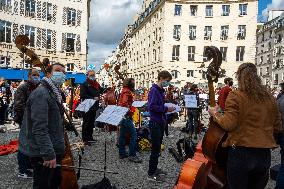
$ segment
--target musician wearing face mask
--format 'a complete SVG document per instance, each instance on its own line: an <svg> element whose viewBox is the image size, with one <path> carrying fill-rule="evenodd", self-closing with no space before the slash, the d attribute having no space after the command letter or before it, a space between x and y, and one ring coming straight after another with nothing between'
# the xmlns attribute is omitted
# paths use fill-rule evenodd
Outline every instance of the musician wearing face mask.
<svg viewBox="0 0 284 189"><path fill-rule="evenodd" d="M82 138L85 145L91 145L91 142L94 142L93 135L93 130L95 119L96 111L98 110L99 106L99 98L102 93L103 93L103 89L100 85L96 80L95 73L95 71L91 70L90 69L87 73L87 78L85 82L80 86L80 97L82 102L86 99L92 99L97 100L93 107L89 108L91 109L83 115L82 134Z"/></svg>
<svg viewBox="0 0 284 189"><path fill-rule="evenodd" d="M33 189L58 189L61 182L61 168L56 166L61 163L65 151L64 138L64 128L63 124L64 118L64 113L60 105L62 102L62 95L61 86L65 81L66 78L65 73L65 67L61 64L57 63L50 66L47 70L47 76L42 79L41 84L30 95L27 101L20 132L20 139L19 150L24 154L30 157L33 168Z"/></svg>
<svg viewBox="0 0 284 189"><path fill-rule="evenodd" d="M152 146L149 164L148 175L148 180L159 182L164 182L162 176L167 173L158 168L158 159L160 155L161 144L162 144L165 126L166 124L166 112L172 112L176 109L172 107L165 107L165 92L164 88L168 87L173 76L167 71L161 71L158 75L158 82L152 86L148 95L148 110L150 114L150 120L149 125L150 129Z"/></svg>
<svg viewBox="0 0 284 189"><path fill-rule="evenodd" d="M233 79L231 78L225 78L224 80L225 86L220 90L218 100L218 104L220 108L220 109L223 113L225 109L225 103L227 98L229 94L232 90L233 83Z"/></svg>
<svg viewBox="0 0 284 189"><path fill-rule="evenodd" d="M30 69L28 72L28 81L23 84L19 86L15 93L14 98L14 119L15 123L19 124L20 129L21 128L24 112L26 105L26 103L32 91L34 91L38 86L40 82L40 74L38 70L36 69ZM19 168L18 178L32 178L32 172L27 169L32 169L30 161L28 156L25 155L20 151L19 150L17 156Z"/></svg>

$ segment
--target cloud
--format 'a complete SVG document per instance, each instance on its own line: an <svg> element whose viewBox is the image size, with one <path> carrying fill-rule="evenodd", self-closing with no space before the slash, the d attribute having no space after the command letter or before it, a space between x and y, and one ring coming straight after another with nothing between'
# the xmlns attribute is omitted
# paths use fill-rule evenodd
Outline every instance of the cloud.
<svg viewBox="0 0 284 189"><path fill-rule="evenodd" d="M272 3L267 5L267 8L262 11L263 21L266 21L268 16L268 11L271 10L284 10L284 1L282 0L272 0Z"/></svg>
<svg viewBox="0 0 284 189"><path fill-rule="evenodd" d="M89 56L88 58L89 64L96 64L98 65L103 63L105 58L110 55L117 45L122 38L126 27L132 23L134 16L140 8L142 4L142 0L110 0L106 1L100 0L91 0L91 6L90 29L88 36L89 50Z"/></svg>

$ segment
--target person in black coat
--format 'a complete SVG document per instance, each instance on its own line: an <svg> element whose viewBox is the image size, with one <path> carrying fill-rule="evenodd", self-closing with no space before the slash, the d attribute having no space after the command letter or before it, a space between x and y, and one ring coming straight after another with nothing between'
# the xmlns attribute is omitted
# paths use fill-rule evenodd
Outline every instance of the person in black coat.
<svg viewBox="0 0 284 189"><path fill-rule="evenodd" d="M80 86L80 97L82 102L86 99L92 99L97 100L93 107L89 108L91 109L83 115L82 135L83 142L87 145L90 145L90 142L94 142L93 135L93 130L95 119L96 112L98 108L99 104L99 100L100 94L104 93L103 92L103 88L100 85L96 80L95 73L95 71L91 70L90 69L87 73L87 78L85 82Z"/></svg>

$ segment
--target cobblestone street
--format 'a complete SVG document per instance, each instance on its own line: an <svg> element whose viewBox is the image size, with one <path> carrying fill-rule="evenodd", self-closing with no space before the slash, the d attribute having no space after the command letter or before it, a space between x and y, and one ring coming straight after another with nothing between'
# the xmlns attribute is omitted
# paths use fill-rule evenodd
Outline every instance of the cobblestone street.
<svg viewBox="0 0 284 189"><path fill-rule="evenodd" d="M176 140L182 136L179 131L180 127L184 126L185 122L177 121L170 130L171 137L164 138L164 143L166 147L161 156L159 165L163 169L167 171L166 182L162 184L157 184L147 180L147 172L150 153L146 152L138 154L143 160L143 164L138 164L132 163L127 160L120 160L118 157L118 150L115 145L116 136L114 132L111 134L99 131L94 131L94 137L98 140L94 145L86 147L82 167L86 167L96 169L103 169L104 163L104 138L107 142L107 169L110 171L116 171L120 173L117 175L107 174L107 176L110 180L112 184L116 185L120 189L172 189L178 176L181 164L177 163L173 157L168 152L168 148L171 146L175 146ZM32 180L25 180L17 178L17 165L16 154L9 155L0 157L1 177L0 189L28 189L32 188ZM103 173L91 172L82 170L81 174L81 178L79 181L80 186L99 182L103 177ZM13 139L17 138L18 132L17 128L12 125L7 125L8 130L7 133L0 134L0 144L6 143ZM273 151L272 161L272 165L278 164L280 160L279 149ZM266 189L274 189L275 182L270 180ZM77 159L76 153L73 154ZM74 141L77 139L71 137Z"/></svg>

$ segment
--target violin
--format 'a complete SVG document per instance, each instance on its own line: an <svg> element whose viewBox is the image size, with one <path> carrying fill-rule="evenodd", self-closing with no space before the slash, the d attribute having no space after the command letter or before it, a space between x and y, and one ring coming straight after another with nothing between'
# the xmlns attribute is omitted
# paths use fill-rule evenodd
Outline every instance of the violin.
<svg viewBox="0 0 284 189"><path fill-rule="evenodd" d="M64 157L62 161L62 165L64 165L64 167L62 167L62 178L61 185L60 189L79 189L77 176L74 168L70 168L70 167L74 167L74 161L68 136L66 131L64 134L65 146L65 152ZM29 38L25 35L20 35L18 36L17 36L15 41L16 45L17 48L24 54L28 56L27 62L31 63L32 65L36 67L40 67L44 74L45 76L47 73L47 67L49 66L49 62L46 58L42 63L36 54L35 52L28 48L27 47L30 42ZM74 132L77 137L79 134L75 127L72 123L72 119L71 118L62 104L60 108L65 111L64 112L67 118L72 131Z"/></svg>

